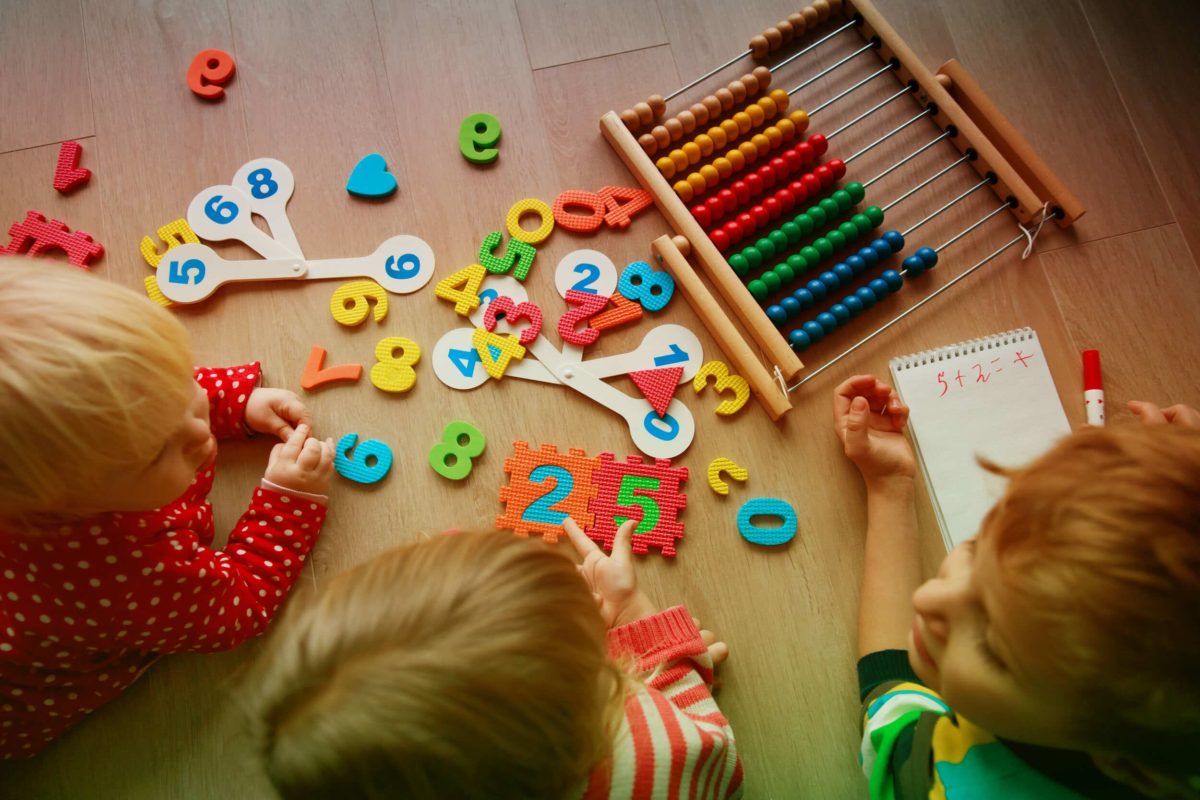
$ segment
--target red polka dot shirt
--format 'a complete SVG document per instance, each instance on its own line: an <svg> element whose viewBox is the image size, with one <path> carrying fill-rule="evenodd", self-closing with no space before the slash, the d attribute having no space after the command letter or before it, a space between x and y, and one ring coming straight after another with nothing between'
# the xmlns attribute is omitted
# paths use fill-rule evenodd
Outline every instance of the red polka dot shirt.
<svg viewBox="0 0 1200 800"><path fill-rule="evenodd" d="M213 462L201 467L188 489L176 501L154 511L104 514L32 536L0 530L0 759L29 757L126 689L162 653L224 651L264 631L295 581L325 519L325 506L314 496L257 487L222 551L211 548L215 530L208 495L213 483ZM261 375L258 363L226 369L196 369L195 379L209 393L211 427L216 438L245 438L244 416L247 398Z"/></svg>

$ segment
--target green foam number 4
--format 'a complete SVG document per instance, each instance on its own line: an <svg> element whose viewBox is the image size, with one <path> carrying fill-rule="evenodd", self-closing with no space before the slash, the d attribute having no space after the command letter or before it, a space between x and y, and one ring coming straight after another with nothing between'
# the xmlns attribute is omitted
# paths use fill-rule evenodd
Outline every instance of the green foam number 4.
<svg viewBox="0 0 1200 800"><path fill-rule="evenodd" d="M638 490L658 491L661 487L661 479L656 477L631 475L625 475L622 480L617 497L617 506L640 506L643 510L642 519L635 529L634 534L646 533L655 529L661 516L661 509L655 498L645 495L634 494ZM630 517L618 515L614 517L614 521L618 526L624 523Z"/></svg>
<svg viewBox="0 0 1200 800"><path fill-rule="evenodd" d="M501 125L495 116L484 113L476 113L466 117L461 124L459 134L459 145L462 155L469 161L475 164L490 164L498 158L499 152L495 146L501 138Z"/></svg>

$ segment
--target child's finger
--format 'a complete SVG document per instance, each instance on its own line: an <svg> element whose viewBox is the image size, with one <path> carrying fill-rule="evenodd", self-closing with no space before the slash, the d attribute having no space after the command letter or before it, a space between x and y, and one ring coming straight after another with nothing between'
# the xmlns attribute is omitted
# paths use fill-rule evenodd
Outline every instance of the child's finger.
<svg viewBox="0 0 1200 800"><path fill-rule="evenodd" d="M855 397L852 402L846 418L846 425L844 433L844 448L847 455L852 457L866 452L868 448L870 409L868 401L862 397Z"/></svg>
<svg viewBox="0 0 1200 800"><path fill-rule="evenodd" d="M721 664L729 657L729 648L725 642L717 641L708 646L708 651L714 666Z"/></svg>
<svg viewBox="0 0 1200 800"><path fill-rule="evenodd" d="M1150 424L1165 424L1167 420L1161 409L1154 403L1143 401L1128 401L1127 406L1132 413L1140 419L1143 423Z"/></svg>
<svg viewBox="0 0 1200 800"><path fill-rule="evenodd" d="M1165 419L1171 423L1191 427L1200 427L1200 411L1182 404L1176 404L1161 410Z"/></svg>
<svg viewBox="0 0 1200 800"><path fill-rule="evenodd" d="M280 457L285 458L290 461L295 461L299 455L308 437L309 431L308 426L303 424L296 427L296 428L287 439L280 450Z"/></svg>
<svg viewBox="0 0 1200 800"><path fill-rule="evenodd" d="M842 419L849 410L853 398L871 390L877 381L873 375L856 375L842 382L834 391L834 412L835 426L839 425Z"/></svg>
<svg viewBox="0 0 1200 800"><path fill-rule="evenodd" d="M635 519L627 519L618 529L615 536L611 556L616 565L623 569L629 568L632 560L632 540L633 532L638 523Z"/></svg>
<svg viewBox="0 0 1200 800"><path fill-rule="evenodd" d="M596 543L583 532L571 517L567 517L563 523L563 527L579 555L585 558L593 552L600 553L600 549Z"/></svg>
<svg viewBox="0 0 1200 800"><path fill-rule="evenodd" d="M713 644L717 641L716 636L712 631L704 629L700 629L699 634L702 641L707 647Z"/></svg>
<svg viewBox="0 0 1200 800"><path fill-rule="evenodd" d="M297 465L307 470L315 470L320 464L322 459L323 447L321 442L312 438L308 438L305 442L297 459Z"/></svg>
<svg viewBox="0 0 1200 800"><path fill-rule="evenodd" d="M311 428L312 424L311 414L301 400L295 394L290 394L284 398L277 409L278 413L285 419L294 425L305 424Z"/></svg>

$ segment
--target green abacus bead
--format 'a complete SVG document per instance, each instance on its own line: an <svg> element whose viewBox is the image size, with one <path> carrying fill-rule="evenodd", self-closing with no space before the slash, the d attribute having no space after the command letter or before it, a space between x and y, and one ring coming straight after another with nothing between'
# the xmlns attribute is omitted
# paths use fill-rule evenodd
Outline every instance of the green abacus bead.
<svg viewBox="0 0 1200 800"><path fill-rule="evenodd" d="M746 256L742 253L738 253L731 256L728 262L737 275L745 275L749 270L749 264Z"/></svg>
<svg viewBox="0 0 1200 800"><path fill-rule="evenodd" d="M812 233L815 228L815 221L805 212L796 216L793 221L800 229L802 238L806 237Z"/></svg>
<svg viewBox="0 0 1200 800"><path fill-rule="evenodd" d="M751 246L743 249L742 254L747 260L750 270L758 269L761 265L763 260L763 254L755 247Z"/></svg>
<svg viewBox="0 0 1200 800"><path fill-rule="evenodd" d="M832 246L835 251L843 249L847 243L847 239L843 233L839 230L831 230L825 234L825 237Z"/></svg>
<svg viewBox="0 0 1200 800"><path fill-rule="evenodd" d="M778 275L784 285L789 284L795 279L796 272L787 262L781 262L774 267L774 273Z"/></svg>
<svg viewBox="0 0 1200 800"><path fill-rule="evenodd" d="M788 247L796 246L803 237L801 229L795 222L790 221L784 223L780 228L787 240Z"/></svg>
<svg viewBox="0 0 1200 800"><path fill-rule="evenodd" d="M824 209L817 205L816 205L809 208L805 213L811 220L813 222L814 228L823 226L827 220L827 215Z"/></svg>
<svg viewBox="0 0 1200 800"><path fill-rule="evenodd" d="M761 253L764 258L769 259L775 254L775 245L770 239L763 237L755 242L754 247Z"/></svg>
<svg viewBox="0 0 1200 800"><path fill-rule="evenodd" d="M877 227L883 224L884 218L884 212L877 206L870 206L865 209L865 215L869 218L872 223L873 227Z"/></svg>
<svg viewBox="0 0 1200 800"><path fill-rule="evenodd" d="M857 232L855 236L861 236L872 230L875 226L869 217L863 213L858 213L853 216L850 221L855 227Z"/></svg>
<svg viewBox="0 0 1200 800"><path fill-rule="evenodd" d="M799 253L796 253L789 257L786 263L792 269L795 274L803 274L808 268L808 264L804 256Z"/></svg>
<svg viewBox="0 0 1200 800"><path fill-rule="evenodd" d="M854 205L851 196L847 190L839 189L832 194L831 198L836 202L840 212L844 212Z"/></svg>
<svg viewBox="0 0 1200 800"><path fill-rule="evenodd" d="M852 241L859 236L859 231L856 225L850 221L846 221L839 225L837 229L848 241Z"/></svg>
<svg viewBox="0 0 1200 800"><path fill-rule="evenodd" d="M766 299L769 292L765 283L761 279L756 279L751 281L747 284L747 288L755 299L760 302Z"/></svg>
<svg viewBox="0 0 1200 800"><path fill-rule="evenodd" d="M838 215L841 211L841 210L838 204L832 197L828 198L825 198L818 204L825 212L827 216L827 220L830 221Z"/></svg>
<svg viewBox="0 0 1200 800"><path fill-rule="evenodd" d="M780 276L773 270L763 273L760 277L760 279L767 288L769 292L775 292L781 287L782 283Z"/></svg>
<svg viewBox="0 0 1200 800"><path fill-rule="evenodd" d="M834 247L828 238L823 236L815 239L812 245L818 252L823 260L831 257L834 251Z"/></svg>
<svg viewBox="0 0 1200 800"><path fill-rule="evenodd" d="M851 182L844 187L847 192L849 193L854 204L861 202L865 196L865 187L859 182Z"/></svg>
<svg viewBox="0 0 1200 800"><path fill-rule="evenodd" d="M780 230L775 230L770 233L767 238L774 244L776 253L781 253L787 249L789 245L788 236Z"/></svg>
<svg viewBox="0 0 1200 800"><path fill-rule="evenodd" d="M801 249L799 254L803 257L809 270L817 265L821 259L821 254L812 244Z"/></svg>

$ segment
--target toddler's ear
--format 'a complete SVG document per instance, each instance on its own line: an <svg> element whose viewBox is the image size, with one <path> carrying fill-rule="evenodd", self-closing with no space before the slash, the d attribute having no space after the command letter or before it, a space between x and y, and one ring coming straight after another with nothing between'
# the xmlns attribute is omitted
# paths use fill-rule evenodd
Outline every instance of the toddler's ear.
<svg viewBox="0 0 1200 800"><path fill-rule="evenodd" d="M1185 798L1189 800L1197 800L1200 796L1200 791L1194 786L1190 786L1186 778L1174 777L1155 769L1147 767L1127 756L1108 753L1092 754L1092 758L1098 769L1109 777L1134 789L1148 798Z"/></svg>

